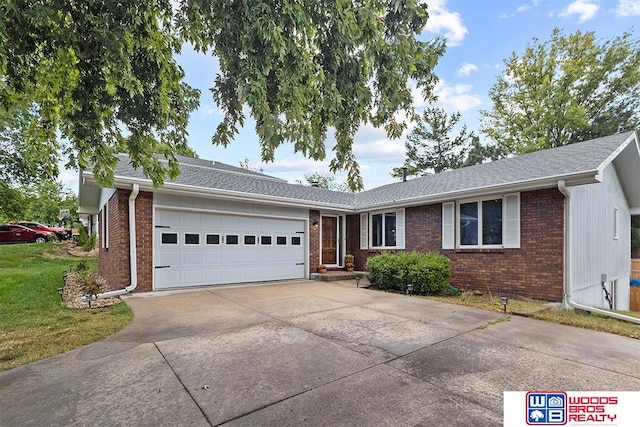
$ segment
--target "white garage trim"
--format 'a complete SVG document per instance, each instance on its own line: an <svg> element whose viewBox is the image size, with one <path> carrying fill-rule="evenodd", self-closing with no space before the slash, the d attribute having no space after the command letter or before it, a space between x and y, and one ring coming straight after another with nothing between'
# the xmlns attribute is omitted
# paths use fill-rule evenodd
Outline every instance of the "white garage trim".
<svg viewBox="0 0 640 427"><path fill-rule="evenodd" d="M308 278L309 247L308 218L193 208L155 205L153 213L153 290L183 287ZM167 240L163 243L161 237Z"/></svg>
<svg viewBox="0 0 640 427"><path fill-rule="evenodd" d="M208 213L226 215L240 216L255 217L279 219L304 221L308 222L308 218L304 217L289 216L283 215L275 215L256 213L239 212L226 210L195 208L184 207L165 205L154 205L154 211L157 209L179 211L201 213Z"/></svg>

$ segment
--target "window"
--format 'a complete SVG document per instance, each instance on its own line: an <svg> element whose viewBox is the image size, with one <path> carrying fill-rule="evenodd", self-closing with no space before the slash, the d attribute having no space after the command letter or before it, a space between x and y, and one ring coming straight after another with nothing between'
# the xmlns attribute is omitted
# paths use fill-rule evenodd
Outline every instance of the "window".
<svg viewBox="0 0 640 427"><path fill-rule="evenodd" d="M519 194L510 194L503 197L464 201L459 203L449 202L442 204L442 248L445 249L481 247L520 248L520 217Z"/></svg>
<svg viewBox="0 0 640 427"><path fill-rule="evenodd" d="M271 245L272 243L272 237L270 236L261 236L261 244L264 245Z"/></svg>
<svg viewBox="0 0 640 427"><path fill-rule="evenodd" d="M405 209L398 209L393 211L366 213L360 213L360 248L365 250L370 248L382 248L405 249Z"/></svg>
<svg viewBox="0 0 640 427"><path fill-rule="evenodd" d="M375 214L371 215L371 225L372 241L371 243L372 247L396 247L396 212L388 212L386 213Z"/></svg>
<svg viewBox="0 0 640 427"><path fill-rule="evenodd" d="M251 235L248 235L244 236L244 244L247 245L255 245L256 243L256 236Z"/></svg>
<svg viewBox="0 0 640 427"><path fill-rule="evenodd" d="M164 244L177 244L178 242L178 237L177 233L162 233L161 238L161 243Z"/></svg>
<svg viewBox="0 0 640 427"><path fill-rule="evenodd" d="M503 202L502 198L460 203L458 220L459 224L460 235L459 246L502 246L503 242Z"/></svg>
<svg viewBox="0 0 640 427"><path fill-rule="evenodd" d="M209 245L219 245L220 243L220 235L218 234L207 234L206 237L206 244Z"/></svg>
<svg viewBox="0 0 640 427"><path fill-rule="evenodd" d="M286 245L286 242L287 240L285 236L278 236L276 239L276 244L279 245Z"/></svg>
<svg viewBox="0 0 640 427"><path fill-rule="evenodd" d="M298 236L294 236L292 237L291 238L291 245L300 245L301 243L301 238Z"/></svg>
<svg viewBox="0 0 640 427"><path fill-rule="evenodd" d="M238 235L227 235L226 238L226 244L229 245L238 245L239 240Z"/></svg>
<svg viewBox="0 0 640 427"><path fill-rule="evenodd" d="M101 247L107 249L108 249L109 245L109 239L108 232L109 234L108 219L108 202L103 207L101 214L101 219L102 225L101 230L102 234L101 239Z"/></svg>
<svg viewBox="0 0 640 427"><path fill-rule="evenodd" d="M185 245L199 245L199 239L200 235L199 234L189 233L185 233L184 238L185 236L184 241Z"/></svg>

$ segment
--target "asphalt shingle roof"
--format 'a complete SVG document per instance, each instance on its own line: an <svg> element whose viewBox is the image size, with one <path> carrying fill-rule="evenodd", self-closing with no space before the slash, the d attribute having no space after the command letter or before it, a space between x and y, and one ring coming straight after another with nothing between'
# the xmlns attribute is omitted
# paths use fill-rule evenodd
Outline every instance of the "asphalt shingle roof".
<svg viewBox="0 0 640 427"><path fill-rule="evenodd" d="M398 183L394 183L375 188L357 195L357 206L361 207L395 201L400 201L417 197L451 193L479 188L497 186L524 181L529 181L596 170L633 132L628 132L564 146L508 158L413 179Z"/></svg>
<svg viewBox="0 0 640 427"><path fill-rule="evenodd" d="M188 186L289 199L350 209L364 208L387 203L400 203L404 200L441 195L480 188L498 187L512 183L530 181L596 170L633 132L628 132L574 144L440 173L382 186L355 195L346 193L288 183L281 179L233 166L207 160L180 157L181 175L176 179L165 182ZM129 164L127 155L122 155L114 175L118 177L146 179L141 171L135 169Z"/></svg>

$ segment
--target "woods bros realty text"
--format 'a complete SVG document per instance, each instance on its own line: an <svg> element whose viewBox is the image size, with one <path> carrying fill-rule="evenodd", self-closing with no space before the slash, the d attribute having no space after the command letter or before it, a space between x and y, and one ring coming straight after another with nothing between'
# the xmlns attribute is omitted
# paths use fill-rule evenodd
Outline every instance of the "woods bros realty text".
<svg viewBox="0 0 640 427"><path fill-rule="evenodd" d="M597 391L593 392L551 391L532 391L528 392L504 392L504 427L534 426L586 426L591 425L625 427L630 426L638 426L638 409L640 405L640 392Z"/></svg>

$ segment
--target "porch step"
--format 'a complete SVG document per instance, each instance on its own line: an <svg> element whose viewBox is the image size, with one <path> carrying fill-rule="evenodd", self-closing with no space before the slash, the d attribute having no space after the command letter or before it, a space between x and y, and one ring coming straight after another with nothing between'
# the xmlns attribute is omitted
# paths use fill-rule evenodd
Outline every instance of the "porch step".
<svg viewBox="0 0 640 427"><path fill-rule="evenodd" d="M310 280L327 281L333 281L354 280L357 278L364 278L365 273L360 271L349 272L343 271L329 271L325 274L313 273L310 274Z"/></svg>

